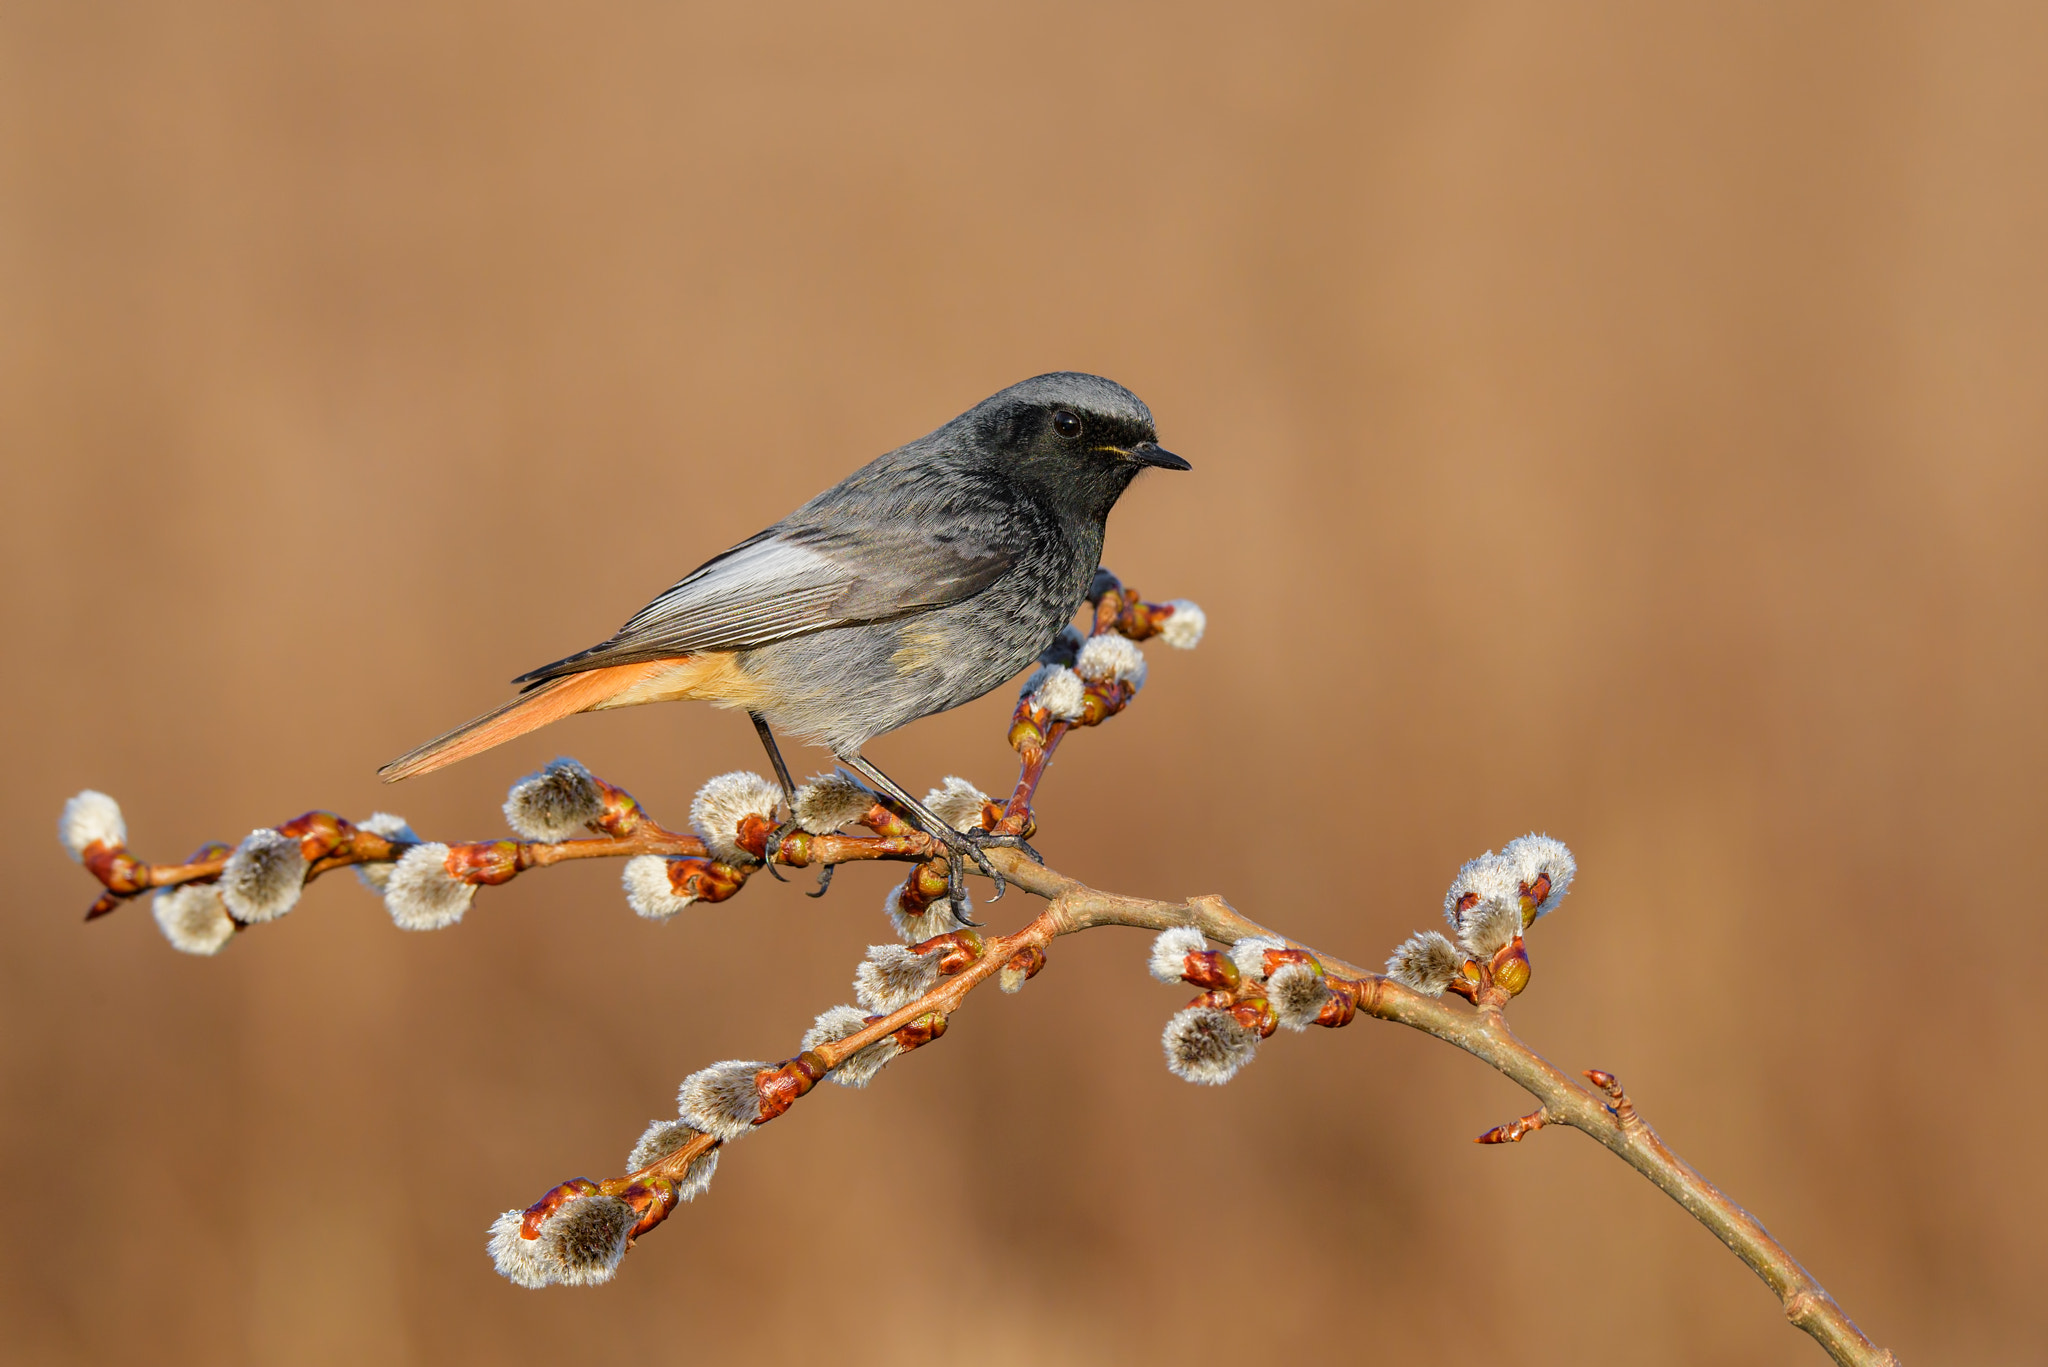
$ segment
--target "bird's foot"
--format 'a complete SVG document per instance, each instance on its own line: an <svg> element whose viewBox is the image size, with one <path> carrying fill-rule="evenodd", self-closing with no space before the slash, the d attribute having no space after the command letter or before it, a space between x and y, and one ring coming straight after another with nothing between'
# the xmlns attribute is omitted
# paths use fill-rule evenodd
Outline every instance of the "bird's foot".
<svg viewBox="0 0 2048 1367"><path fill-rule="evenodd" d="M768 871L778 882L788 882L776 869L777 855L784 841L802 829L793 816L770 831L764 842L763 861Z"/></svg>
<svg viewBox="0 0 2048 1367"><path fill-rule="evenodd" d="M764 863L771 875L779 881L787 881L776 869L776 856L783 843L803 829L793 818L775 827L769 834L764 844ZM814 898L822 897L828 889L836 866L827 864L822 867L815 890L804 895Z"/></svg>
<svg viewBox="0 0 2048 1367"><path fill-rule="evenodd" d="M948 827L936 837L949 848L948 870L949 894L962 921L969 925L979 925L959 913L966 906L965 865L970 860L995 885L989 901L1000 900L1007 888L1006 880L984 851L995 848L1012 848L1021 850L1035 863L1043 865L1043 860L1022 835L992 834L979 826L963 833Z"/></svg>
<svg viewBox="0 0 2048 1367"><path fill-rule="evenodd" d="M965 870L968 861L972 861L995 885L990 901L999 900L1006 889L1006 883L1001 874L972 836L943 825L929 833L947 848L948 896L956 917L969 927L981 924L967 918L964 913L969 904L967 895Z"/></svg>
<svg viewBox="0 0 2048 1367"><path fill-rule="evenodd" d="M1045 861L1022 835L1002 833L989 833L977 828L967 833L967 838L977 843L980 848L1012 848L1020 850L1037 865L1043 866Z"/></svg>

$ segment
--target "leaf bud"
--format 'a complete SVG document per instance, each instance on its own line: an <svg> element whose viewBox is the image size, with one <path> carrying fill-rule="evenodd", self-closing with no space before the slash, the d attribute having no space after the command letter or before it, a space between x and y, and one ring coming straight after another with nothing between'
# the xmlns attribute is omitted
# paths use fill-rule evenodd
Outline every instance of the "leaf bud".
<svg viewBox="0 0 2048 1367"><path fill-rule="evenodd" d="M759 1097L759 1114L751 1123L757 1127L785 1112L795 1100L808 1093L825 1074L826 1070L817 1055L807 1050L799 1056L776 1067L760 1070L755 1077L755 1084Z"/></svg>
<svg viewBox="0 0 2048 1367"><path fill-rule="evenodd" d="M522 1237L529 1239L537 1237L540 1225L566 1202L574 1198L598 1193L599 1185L591 1179L579 1177L557 1185L524 1211L522 1221Z"/></svg>
<svg viewBox="0 0 2048 1367"><path fill-rule="evenodd" d="M1190 983L1202 987L1235 992L1243 978L1236 964L1227 953L1218 951L1203 951L1186 955L1182 979Z"/></svg>
<svg viewBox="0 0 2048 1367"><path fill-rule="evenodd" d="M1317 977L1323 974L1321 963L1305 950L1287 947L1276 949L1266 948L1261 955L1261 976L1269 979L1284 966L1292 964L1306 965Z"/></svg>
<svg viewBox="0 0 2048 1367"><path fill-rule="evenodd" d="M1354 1017L1357 1009L1357 997L1338 983L1333 983L1329 998L1313 1019L1312 1024L1329 1028L1338 1028L1349 1024Z"/></svg>
<svg viewBox="0 0 2048 1367"><path fill-rule="evenodd" d="M965 969L980 958L985 949L984 939L973 928L963 928L907 946L907 952L920 956L936 954L938 973L943 976L955 974Z"/></svg>
<svg viewBox="0 0 2048 1367"><path fill-rule="evenodd" d="M694 856L682 856L669 860L668 880L674 893L686 901L718 902L729 899L744 885L746 876L743 871L725 863Z"/></svg>
<svg viewBox="0 0 2048 1367"><path fill-rule="evenodd" d="M477 842L448 846L443 862L445 870L451 877L461 882L478 886L497 886L509 881L521 871L521 848L519 843L508 839L488 842Z"/></svg>
<svg viewBox="0 0 2048 1367"><path fill-rule="evenodd" d="M645 814L632 794L593 775L592 779L601 794L603 807L602 812L591 824L604 833L617 838L628 837L638 832L646 823Z"/></svg>
<svg viewBox="0 0 2048 1367"><path fill-rule="evenodd" d="M1278 1027L1280 1021L1268 1001L1261 997L1252 997L1238 1002L1229 1009L1229 1013L1240 1026L1255 1033L1261 1038L1270 1037Z"/></svg>
<svg viewBox="0 0 2048 1367"><path fill-rule="evenodd" d="M1021 754L1033 751L1043 751L1046 741L1046 728L1050 723L1050 716L1042 709L1034 708L1028 698L1019 701L1007 739L1010 746Z"/></svg>
<svg viewBox="0 0 2048 1367"><path fill-rule="evenodd" d="M629 1239L636 1239L665 1220L680 1201L678 1184L667 1177L651 1176L633 1182L618 1193L618 1197L641 1216L629 1233Z"/></svg>
<svg viewBox="0 0 2048 1367"><path fill-rule="evenodd" d="M891 1036L898 1044L901 1052L907 1052L939 1038L946 1032L948 1018L944 1013L929 1012L896 1031Z"/></svg>
<svg viewBox="0 0 2048 1367"><path fill-rule="evenodd" d="M1519 995L1529 984L1531 973L1531 967L1522 936L1518 936L1496 953L1490 962L1491 974L1495 984L1510 996Z"/></svg>

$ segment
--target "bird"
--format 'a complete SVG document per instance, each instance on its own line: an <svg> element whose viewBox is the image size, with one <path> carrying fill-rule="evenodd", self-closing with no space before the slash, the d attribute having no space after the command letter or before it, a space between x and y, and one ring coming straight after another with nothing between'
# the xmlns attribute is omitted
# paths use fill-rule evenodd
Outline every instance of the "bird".
<svg viewBox="0 0 2048 1367"><path fill-rule="evenodd" d="M1006 387L932 431L870 462L766 529L708 561L641 608L610 639L519 676L520 695L381 767L386 783L427 774L573 714L681 699L747 711L778 778L794 830L795 792L775 738L777 730L825 748L909 813L917 827L945 846L957 905L964 859L1004 887L983 846L1023 843L1019 837L956 831L860 754L875 737L982 697L1032 664L1073 619L1098 571L1109 512L1137 476L1148 469L1189 470L1189 462L1160 446L1151 410L1132 391L1108 379L1081 372L1054 372Z"/></svg>

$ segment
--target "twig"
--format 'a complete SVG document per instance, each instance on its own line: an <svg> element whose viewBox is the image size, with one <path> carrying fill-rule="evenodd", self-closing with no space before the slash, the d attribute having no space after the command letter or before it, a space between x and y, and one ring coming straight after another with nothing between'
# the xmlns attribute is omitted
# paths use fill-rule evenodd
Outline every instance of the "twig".
<svg viewBox="0 0 2048 1367"><path fill-rule="evenodd" d="M1590 1135L1660 1188L1743 1260L1777 1295L1790 1322L1813 1337L1838 1363L1866 1367L1896 1367L1897 1357L1872 1343L1817 1282L1756 1219L1675 1154L1639 1115L1610 1075L1593 1070L1587 1074L1606 1095L1589 1091L1523 1044L1510 1030L1498 1004L1463 1010L1287 938L1244 916L1217 895L1172 904L1102 892L1003 850L1001 871L1016 885L1049 900L1045 911L1012 935L991 937L965 966L927 993L842 1040L811 1050L807 1060L820 1079L860 1051L900 1031L926 1022L926 1039L934 1038L967 995L1023 950L1043 951L1054 939L1101 926L1125 926L1160 931L1189 926L1226 945L1253 938L1278 939L1316 959L1337 990L1352 995L1363 1014L1412 1027L1466 1051L1516 1082L1542 1103L1537 1112L1483 1136L1481 1142L1510 1142L1545 1124L1565 1124ZM677 1181L715 1141L705 1139L637 1172L600 1185L614 1196L654 1182Z"/></svg>
<svg viewBox="0 0 2048 1367"><path fill-rule="evenodd" d="M305 882L337 867L396 865L393 880L426 848L434 865L410 887L411 912L386 892L399 923L426 929L458 920L476 886L499 884L526 870L587 858L625 857L654 866L656 914L732 896L767 860L792 866L890 859L915 865L889 904L900 925L952 925L913 945L874 951L863 971L906 973L915 985L869 1015L847 1006L821 1016L807 1047L780 1064L718 1064L686 1081L683 1118L651 1129L635 1154L652 1153L636 1170L602 1182L574 1178L494 1226L494 1256L526 1285L607 1280L627 1249L704 1186L721 1146L780 1115L827 1077L864 1080L884 1063L936 1040L969 994L993 978L1012 992L1044 966L1053 940L1103 926L1162 931L1153 971L1205 989L1185 1011L1241 1051L1227 1068L1196 1080L1223 1081L1278 1025L1343 1027L1358 1013L1408 1026L1464 1050L1520 1085L1540 1103L1534 1112L1479 1136L1482 1143L1516 1143L1542 1127L1565 1124L1592 1137L1656 1185L1739 1256L1776 1294L1788 1318L1843 1365L1896 1367L1759 1222L1668 1148L1608 1072L1587 1070L1590 1090L1529 1049L1509 1029L1504 1010L1531 978L1522 931L1564 894L1549 870L1516 879L1491 855L1466 866L1445 903L1462 945L1429 932L1396 951L1400 980L1348 963L1267 929L1213 895L1175 904L1099 891L1000 846L986 851L1011 884L1046 900L1044 911L1011 934L982 936L951 917L943 845L907 825L903 812L842 780L833 825L864 824L872 837L805 829L785 832L771 857L773 788L749 775L727 775L706 785L697 805L718 814L691 837L661 827L626 793L568 762L521 782L559 785L541 796L573 812L560 819L537 800L531 822L565 837L436 845L315 812L254 835L234 850L216 844L180 864L148 865L128 854L119 810L101 794L82 794L65 813L64 841L107 889L88 920L149 889L219 881L261 915L223 912L179 946L210 954L235 930L286 911ZM1108 576L1094 588L1093 664L1079 637L1055 643L1013 712L1010 735L1021 765L1009 802L998 805L972 789L960 824L1007 836L1032 834L1031 800L1064 736L1120 713L1135 696L1144 665L1129 642L1172 631L1178 613L1188 645L1201 633L1193 605L1148 604ZM1237 948L1227 955L1203 949L1204 939Z"/></svg>

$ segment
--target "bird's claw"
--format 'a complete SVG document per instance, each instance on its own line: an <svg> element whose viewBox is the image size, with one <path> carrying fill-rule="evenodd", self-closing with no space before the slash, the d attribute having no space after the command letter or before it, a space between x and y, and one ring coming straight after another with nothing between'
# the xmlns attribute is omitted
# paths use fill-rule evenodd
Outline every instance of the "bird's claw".
<svg viewBox="0 0 2048 1367"><path fill-rule="evenodd" d="M991 879L995 887L989 901L999 900L1006 889L1006 884L1000 872L979 846L973 833L963 834L947 827L937 838L947 847L948 894L956 917L969 927L981 924L967 918L962 912L968 904L965 877L965 860L972 860L981 872Z"/></svg>
<svg viewBox="0 0 2048 1367"><path fill-rule="evenodd" d="M991 902L1000 900L1006 891L1006 883L1001 873L976 841L971 837L967 837L964 841L967 853L973 860L982 873L993 882L993 890L989 899Z"/></svg>
<svg viewBox="0 0 2048 1367"><path fill-rule="evenodd" d="M802 829L799 823L793 818L775 827L768 836L764 844L764 862L771 875L778 881L788 882L775 868L776 855L785 840ZM821 870L815 890L804 894L812 898L821 898L829 888L836 865L826 864Z"/></svg>
<svg viewBox="0 0 2048 1367"><path fill-rule="evenodd" d="M949 868L949 888L947 905L955 920L965 927L978 929L983 923L973 919L967 914L970 904L964 884L964 876L956 879Z"/></svg>
<svg viewBox="0 0 2048 1367"><path fill-rule="evenodd" d="M953 857L948 860L949 895L953 897L958 915L958 908L965 905L965 870L962 856L971 861L994 885L989 901L1000 900L1007 889L1007 881L984 851L993 848L1015 848L1021 850L1036 863L1043 865L1043 860L1022 836L998 835L977 827L964 833L949 830L941 837Z"/></svg>
<svg viewBox="0 0 2048 1367"><path fill-rule="evenodd" d="M763 861L770 875L780 882L789 881L776 870L776 856L784 840L803 828L792 818L775 827L768 835L764 843ZM830 870L828 865L825 877L821 882L820 892L811 895L821 895L824 883L829 881Z"/></svg>

